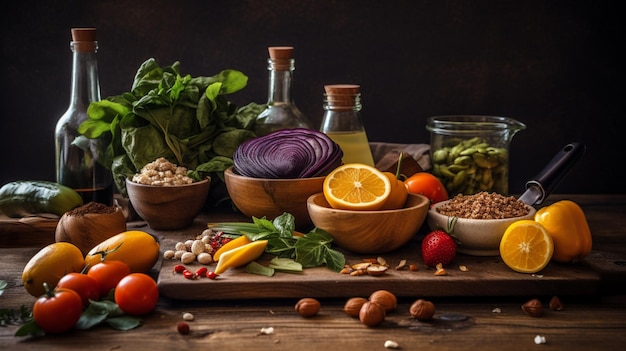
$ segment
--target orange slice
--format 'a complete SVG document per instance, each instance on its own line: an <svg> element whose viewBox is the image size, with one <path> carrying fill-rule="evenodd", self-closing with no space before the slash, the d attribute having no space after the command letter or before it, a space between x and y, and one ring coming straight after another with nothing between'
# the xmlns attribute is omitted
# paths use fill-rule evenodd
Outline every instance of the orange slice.
<svg viewBox="0 0 626 351"><path fill-rule="evenodd" d="M391 184L388 177L376 168L365 164L355 163L339 166L326 176L323 186L323 192L327 201L333 208L351 210L377 210L381 208L389 196L391 191Z"/></svg>
<svg viewBox="0 0 626 351"><path fill-rule="evenodd" d="M554 249L554 245L551 237L542 225L532 220L520 220L510 225L505 232L501 240L499 249L501 257L507 266L518 272L527 273L535 273L543 269L550 262Z"/></svg>
<svg viewBox="0 0 626 351"><path fill-rule="evenodd" d="M229 268L233 268L241 266L251 262L257 259L263 254L268 242L267 240L257 240L222 253L217 264L215 271L216 274L221 274Z"/></svg>

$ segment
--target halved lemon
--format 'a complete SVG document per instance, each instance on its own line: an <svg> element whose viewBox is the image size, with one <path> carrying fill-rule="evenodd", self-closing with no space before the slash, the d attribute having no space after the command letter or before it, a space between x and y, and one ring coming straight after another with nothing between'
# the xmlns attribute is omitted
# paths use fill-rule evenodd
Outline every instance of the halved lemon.
<svg viewBox="0 0 626 351"><path fill-rule="evenodd" d="M501 257L507 266L518 272L527 273L535 273L543 269L550 262L554 249L553 241L551 237L542 225L532 220L520 220L510 225L506 230L501 240L499 249Z"/></svg>
<svg viewBox="0 0 626 351"><path fill-rule="evenodd" d="M323 192L327 201L333 208L351 210L377 210L381 208L389 196L391 191L391 184L388 177L375 167L364 164L356 163L350 163L338 167L325 177L323 188Z"/></svg>

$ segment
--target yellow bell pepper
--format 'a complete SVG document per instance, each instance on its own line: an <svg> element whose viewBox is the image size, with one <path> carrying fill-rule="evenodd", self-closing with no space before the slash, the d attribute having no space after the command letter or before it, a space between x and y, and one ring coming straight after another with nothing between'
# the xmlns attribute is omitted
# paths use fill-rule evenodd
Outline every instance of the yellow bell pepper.
<svg viewBox="0 0 626 351"><path fill-rule="evenodd" d="M539 223L545 228L552 238L554 243L554 249L552 260L557 262L568 263L579 261L583 259L591 252L592 246L592 241L591 232L587 220L583 211L578 204L569 200L561 200L538 210L535 215L535 221Z"/></svg>

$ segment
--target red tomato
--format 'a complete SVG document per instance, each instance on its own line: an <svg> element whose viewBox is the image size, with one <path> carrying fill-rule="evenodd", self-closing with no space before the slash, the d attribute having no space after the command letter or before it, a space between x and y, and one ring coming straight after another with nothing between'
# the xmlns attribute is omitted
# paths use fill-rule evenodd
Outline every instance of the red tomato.
<svg viewBox="0 0 626 351"><path fill-rule="evenodd" d="M122 311L131 315L143 315L153 310L159 298L159 293L157 284L149 275L142 273L132 273L123 278L118 284L115 289L115 301Z"/></svg>
<svg viewBox="0 0 626 351"><path fill-rule="evenodd" d="M73 272L65 275L60 279L56 287L57 288L63 288L72 290L78 293L82 300L84 306L89 306L89 300L100 300L100 287L98 281L94 278L86 274Z"/></svg>
<svg viewBox="0 0 626 351"><path fill-rule="evenodd" d="M45 283L46 293L36 300L33 307L33 319L38 326L47 333L62 333L71 330L77 323L82 313L83 309L82 299L79 294L72 290L66 289L59 289L51 290Z"/></svg>
<svg viewBox="0 0 626 351"><path fill-rule="evenodd" d="M109 295L110 291L116 287L120 280L131 273L129 266L125 262L114 260L109 261L103 261L94 265L88 270L87 275L93 277L98 283L100 287L100 296L105 297Z"/></svg>
<svg viewBox="0 0 626 351"><path fill-rule="evenodd" d="M444 186L437 177L427 172L417 172L404 181L409 193L421 194L429 198L432 204L450 199Z"/></svg>

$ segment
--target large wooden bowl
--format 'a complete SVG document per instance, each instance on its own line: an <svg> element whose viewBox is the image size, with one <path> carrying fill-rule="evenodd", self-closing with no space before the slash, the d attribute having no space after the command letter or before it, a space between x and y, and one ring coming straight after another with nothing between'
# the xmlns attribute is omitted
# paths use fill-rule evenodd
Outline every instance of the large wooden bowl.
<svg viewBox="0 0 626 351"><path fill-rule="evenodd" d="M141 184L126 179L126 183L129 199L133 207L137 213L152 229L163 230L173 230L186 228L192 225L194 220L206 202L210 187L210 178L189 184L172 186L157 186Z"/></svg>
<svg viewBox="0 0 626 351"><path fill-rule="evenodd" d="M249 217L265 218L272 220L286 212L294 215L296 227L302 230L309 229L312 225L307 208L307 198L311 195L322 191L325 177L290 179L267 179L247 177L234 173L232 167L224 171L226 188L233 203L243 214Z"/></svg>
<svg viewBox="0 0 626 351"><path fill-rule="evenodd" d="M330 234L338 246L357 254L380 254L392 251L399 248L409 242L418 231L424 222L428 211L430 201L426 196L415 194L409 194L404 208L393 210L363 211L332 209L326 200L322 192L309 197L307 201L309 214L314 225Z"/></svg>

